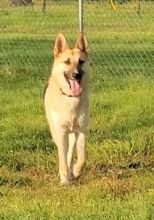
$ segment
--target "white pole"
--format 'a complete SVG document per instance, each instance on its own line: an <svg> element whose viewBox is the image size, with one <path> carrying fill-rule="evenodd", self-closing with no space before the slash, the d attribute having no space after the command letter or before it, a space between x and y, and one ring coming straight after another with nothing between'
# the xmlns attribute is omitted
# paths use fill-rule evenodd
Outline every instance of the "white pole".
<svg viewBox="0 0 154 220"><path fill-rule="evenodd" d="M79 0L79 31L82 32L83 32L83 0Z"/></svg>

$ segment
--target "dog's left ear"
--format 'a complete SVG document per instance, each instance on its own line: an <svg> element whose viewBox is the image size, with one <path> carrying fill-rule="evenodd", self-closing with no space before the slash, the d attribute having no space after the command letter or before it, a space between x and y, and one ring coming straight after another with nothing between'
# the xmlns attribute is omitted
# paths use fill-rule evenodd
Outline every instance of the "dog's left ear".
<svg viewBox="0 0 154 220"><path fill-rule="evenodd" d="M84 33L79 33L79 35L75 45L75 47L79 49L83 52L87 52L88 42L87 44L87 39Z"/></svg>

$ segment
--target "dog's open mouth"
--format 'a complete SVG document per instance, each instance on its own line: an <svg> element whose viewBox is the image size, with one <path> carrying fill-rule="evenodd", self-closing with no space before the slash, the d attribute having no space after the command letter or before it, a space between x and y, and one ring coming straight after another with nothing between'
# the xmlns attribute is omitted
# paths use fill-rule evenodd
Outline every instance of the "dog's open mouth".
<svg viewBox="0 0 154 220"><path fill-rule="evenodd" d="M65 78L68 83L70 87L71 92L71 96L79 96L81 93L82 89L80 85L81 78L80 80L75 79L71 79L66 75L65 74Z"/></svg>

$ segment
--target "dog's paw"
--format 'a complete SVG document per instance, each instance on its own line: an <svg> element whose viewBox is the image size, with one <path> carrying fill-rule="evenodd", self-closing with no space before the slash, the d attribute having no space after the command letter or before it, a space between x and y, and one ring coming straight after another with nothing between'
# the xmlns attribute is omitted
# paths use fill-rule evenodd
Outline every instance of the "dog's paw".
<svg viewBox="0 0 154 220"><path fill-rule="evenodd" d="M74 164L73 171L73 176L74 180L79 178L81 174L81 170L75 165Z"/></svg>
<svg viewBox="0 0 154 220"><path fill-rule="evenodd" d="M60 179L60 185L63 186L69 186L70 184L70 183L69 179L65 178L61 178L63 179Z"/></svg>
<svg viewBox="0 0 154 220"><path fill-rule="evenodd" d="M73 173L70 173L69 178L70 182L76 181L74 180L76 179Z"/></svg>

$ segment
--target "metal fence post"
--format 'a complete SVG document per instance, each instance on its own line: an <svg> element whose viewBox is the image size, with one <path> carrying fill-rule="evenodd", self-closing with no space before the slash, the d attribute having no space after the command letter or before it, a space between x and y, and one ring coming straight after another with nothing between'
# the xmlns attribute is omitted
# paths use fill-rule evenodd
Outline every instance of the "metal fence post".
<svg viewBox="0 0 154 220"><path fill-rule="evenodd" d="M79 31L82 32L83 32L83 0L79 0Z"/></svg>
<svg viewBox="0 0 154 220"><path fill-rule="evenodd" d="M41 8L42 12L45 13L46 9L46 0L42 0L42 1L41 5L42 3Z"/></svg>

